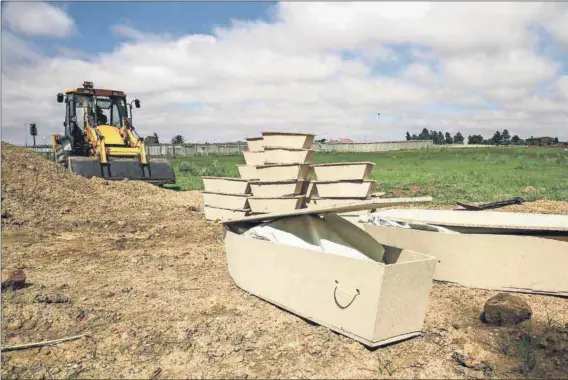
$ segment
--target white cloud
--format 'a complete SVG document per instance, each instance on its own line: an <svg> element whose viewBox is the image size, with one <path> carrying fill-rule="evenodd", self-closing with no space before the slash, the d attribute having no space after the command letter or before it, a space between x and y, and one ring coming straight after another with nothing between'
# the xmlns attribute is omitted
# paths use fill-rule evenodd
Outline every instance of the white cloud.
<svg viewBox="0 0 568 380"><path fill-rule="evenodd" d="M189 141L237 140L270 129L311 131L325 138L350 136L356 139L402 139L406 130L417 133L424 127L447 130L452 133L492 135L496 129L508 128L512 134L550 134L568 140L566 101L568 97L568 81L554 61L535 52L532 25L556 20L555 12L545 3L396 3L317 3L287 2L276 5L276 22L237 22L210 35L160 36L115 24L113 31L126 40L109 53L94 54L88 59L78 52L63 49L57 57L44 56L23 40L3 34L3 47L14 53L2 72L2 139L19 142L23 123L37 120L42 136L62 129L63 107L55 102L55 94L86 80L93 81L97 87L120 89L142 100L142 108L135 110L134 123L141 135L157 132L164 141L181 132ZM555 90L549 93L533 92L542 82Z"/></svg>
<svg viewBox="0 0 568 380"><path fill-rule="evenodd" d="M19 33L32 36L47 36L60 38L68 36L73 32L74 22L72 18L60 8L43 2L8 2L3 6L2 21L15 33Z"/></svg>

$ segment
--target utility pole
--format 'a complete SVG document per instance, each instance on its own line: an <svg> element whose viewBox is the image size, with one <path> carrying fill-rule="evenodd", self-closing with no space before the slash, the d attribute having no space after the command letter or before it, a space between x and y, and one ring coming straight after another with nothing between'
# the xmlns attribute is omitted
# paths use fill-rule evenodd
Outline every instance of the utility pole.
<svg viewBox="0 0 568 380"><path fill-rule="evenodd" d="M380 114L381 113L377 113L378 120L378 124L379 126ZM377 141L379 140L381 139L377 139Z"/></svg>

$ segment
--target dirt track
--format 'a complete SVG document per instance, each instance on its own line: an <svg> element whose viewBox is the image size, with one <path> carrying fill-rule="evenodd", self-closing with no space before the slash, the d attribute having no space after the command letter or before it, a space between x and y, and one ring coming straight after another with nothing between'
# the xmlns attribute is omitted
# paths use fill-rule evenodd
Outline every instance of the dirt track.
<svg viewBox="0 0 568 380"><path fill-rule="evenodd" d="M2 144L2 260L3 276L12 269L23 268L31 285L24 289L3 293L2 346L54 339L83 333L85 338L53 347L2 354L2 377L89 378L126 378L235 377L358 378L395 377L414 378L483 377L518 378L533 356L537 367L526 376L563 377L568 371L568 300L561 298L522 294L533 309L531 333L527 334L528 325L511 329L487 327L478 319L485 300L496 293L435 283L431 296L424 334L420 337L372 351L352 340L310 323L246 293L235 286L227 271L222 243L222 228L203 219L200 192L174 192L139 183L110 183L78 177L29 152ZM529 205L512 207L516 211L568 213L568 202L536 202ZM451 357L456 350L469 357L468 369ZM40 295L65 302L45 303Z"/></svg>

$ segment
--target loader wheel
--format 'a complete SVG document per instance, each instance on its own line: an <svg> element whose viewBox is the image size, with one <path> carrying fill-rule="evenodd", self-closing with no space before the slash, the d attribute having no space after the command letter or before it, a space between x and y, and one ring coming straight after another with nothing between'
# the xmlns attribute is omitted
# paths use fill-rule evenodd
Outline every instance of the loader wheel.
<svg viewBox="0 0 568 380"><path fill-rule="evenodd" d="M60 143L56 145L55 155L55 159L57 163L65 168L68 168L68 157L69 157L68 153L64 151L63 147Z"/></svg>

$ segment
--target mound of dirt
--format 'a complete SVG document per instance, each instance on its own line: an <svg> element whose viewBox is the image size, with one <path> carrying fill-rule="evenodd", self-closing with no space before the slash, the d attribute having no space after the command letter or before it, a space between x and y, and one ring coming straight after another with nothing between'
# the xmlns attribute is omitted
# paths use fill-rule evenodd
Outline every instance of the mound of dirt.
<svg viewBox="0 0 568 380"><path fill-rule="evenodd" d="M179 193L138 181L108 181L98 178L88 179L63 168L56 164L24 148L17 147L2 142L2 221L4 225L45 226L55 224L75 223L87 220L101 224L127 219L133 214L151 217L161 210L176 211L198 210L198 201L194 195Z"/></svg>

